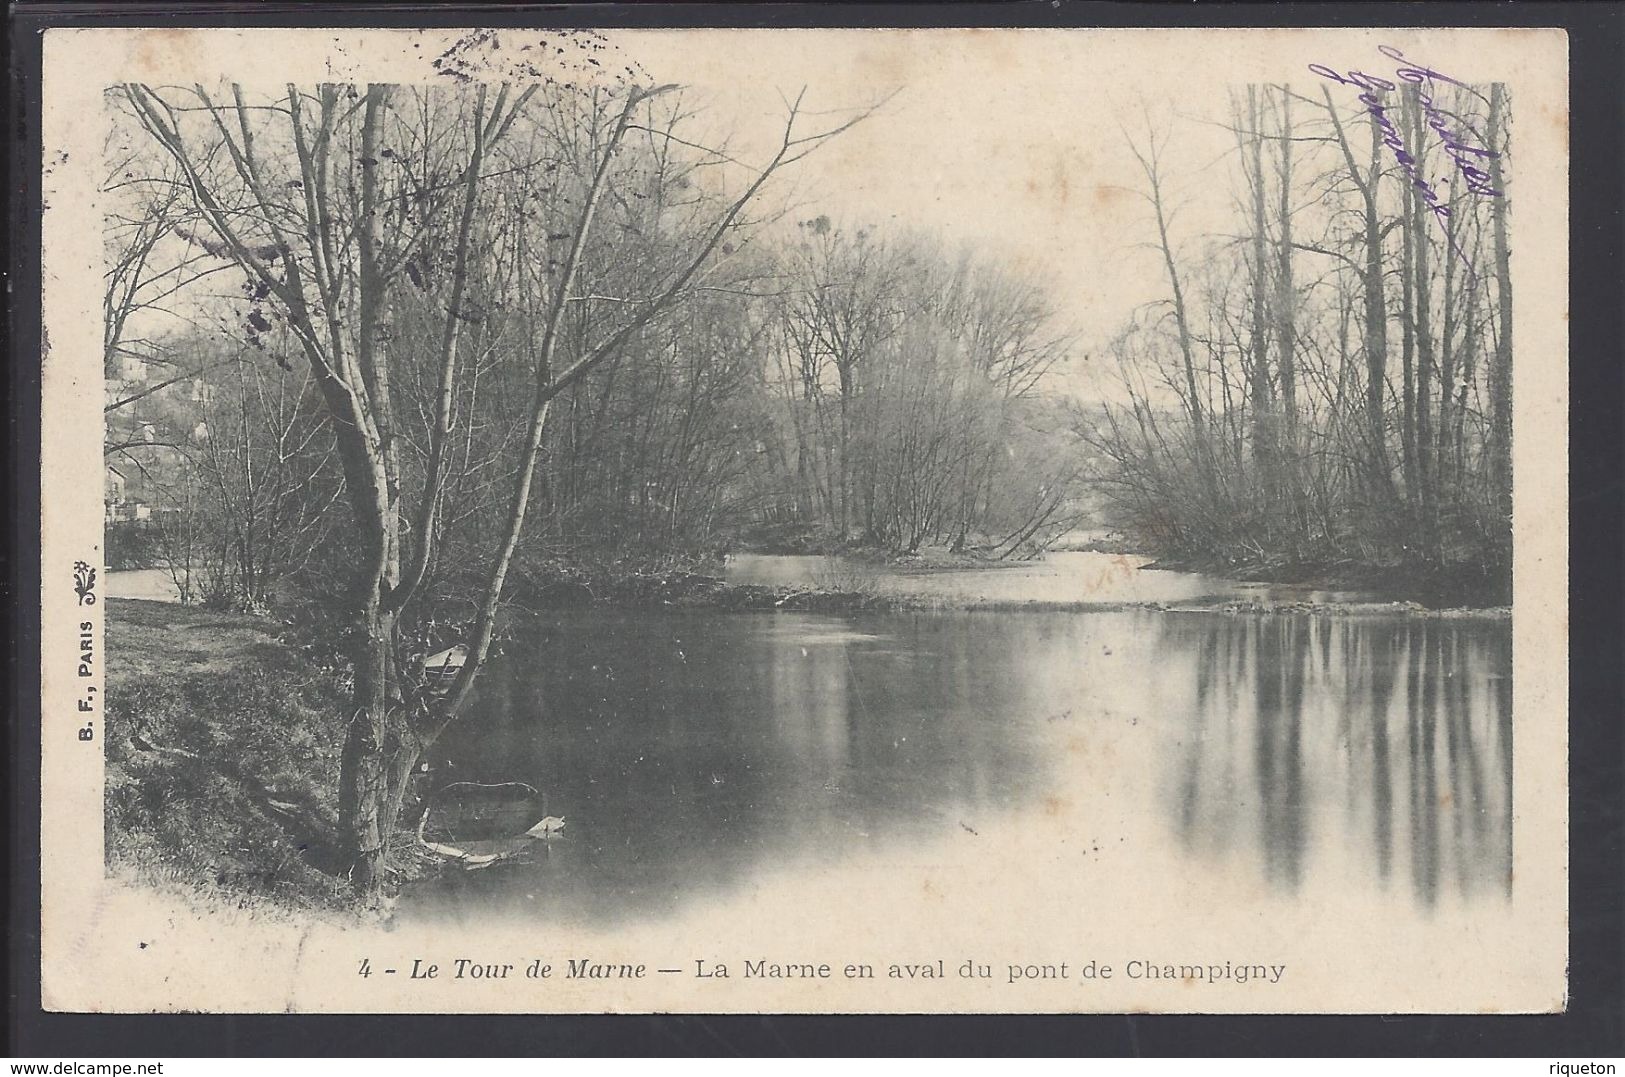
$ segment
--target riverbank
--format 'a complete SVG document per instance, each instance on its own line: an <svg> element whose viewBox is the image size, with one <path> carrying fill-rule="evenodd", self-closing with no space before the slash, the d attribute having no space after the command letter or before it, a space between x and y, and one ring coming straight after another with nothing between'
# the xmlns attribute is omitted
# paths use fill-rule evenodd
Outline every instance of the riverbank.
<svg viewBox="0 0 1625 1077"><path fill-rule="evenodd" d="M1146 565L1146 569L1205 573L1245 581L1311 588L1320 591L1365 591L1390 602L1404 603L1441 611L1481 609L1491 613L1511 608L1511 574L1478 564L1428 565L1412 562L1370 564L1347 560L1317 560L1295 561L1282 558L1235 560L1211 557L1173 555L1160 557Z"/></svg>
<svg viewBox="0 0 1625 1077"><path fill-rule="evenodd" d="M945 547L925 547L914 553L891 553L866 547L751 550L749 554L820 556L859 566L871 566L876 573L927 573L1014 569L1050 558L1087 552L1132 560L1140 571L1189 573L1235 583L1254 583L1316 595L1315 599L1262 603L1276 609L1312 607L1335 609L1374 603L1397 608L1419 607L1449 614L1481 609L1493 617L1511 606L1511 570L1468 560L1442 565L1411 561L1370 563L1347 559L1297 559L1271 554L1237 558L1198 553L1152 553L1117 531L1089 531L1066 536L1036 558L994 558L984 549L951 550ZM1324 596L1361 595L1357 604Z"/></svg>
<svg viewBox="0 0 1625 1077"><path fill-rule="evenodd" d="M107 654L105 848L108 873L197 906L259 917L353 915L332 842L337 814L335 792L345 695L341 670L311 667L277 622L261 617L208 612L170 602L111 598L107 603Z"/></svg>
<svg viewBox="0 0 1625 1077"><path fill-rule="evenodd" d="M1374 571L1363 575L1303 572L1294 580L1237 578L1131 555L1062 550L1046 561L992 562L944 551L928 551L920 556L887 560L847 555L736 555L727 562L676 562L664 565L561 563L532 569L514 590L514 604L536 612L598 605L634 609L696 609L830 613L969 611L992 612L1104 612L1120 610L1229 614L1295 614L1503 619L1510 616L1510 605L1461 601L1467 590L1436 588L1419 601Z"/></svg>

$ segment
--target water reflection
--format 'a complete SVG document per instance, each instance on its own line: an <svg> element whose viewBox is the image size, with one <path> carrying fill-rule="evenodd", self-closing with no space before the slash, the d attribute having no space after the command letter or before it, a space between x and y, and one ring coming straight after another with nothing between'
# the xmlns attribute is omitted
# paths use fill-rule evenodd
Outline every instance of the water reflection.
<svg viewBox="0 0 1625 1077"><path fill-rule="evenodd" d="M545 847L545 864L444 877L409 898L448 910L546 907L551 918L587 920L662 914L685 901L749 884L753 870L800 860L824 862L879 841L922 842L987 805L1000 810L1042 773L1042 761L1021 728L1027 708L1020 685L1003 673L1017 666L1022 633L982 632L961 618L897 617L857 624L834 618L767 614L646 616L586 610L547 621L485 675L475 716L436 761L436 780L525 781L545 791L549 810L567 818L567 837ZM1003 710L1016 718L1011 730L997 720Z"/></svg>
<svg viewBox="0 0 1625 1077"><path fill-rule="evenodd" d="M1512 837L1510 634L1504 624L1419 620L1341 619L1303 616L1229 617L1168 616L1158 652L1168 665L1195 654L1191 734L1181 740L1170 800L1180 842L1192 854L1251 855L1273 883L1291 890L1301 883L1315 850L1341 842L1337 855L1385 886L1398 877L1424 906L1434 905L1444 890L1458 896L1510 892Z"/></svg>
<svg viewBox="0 0 1625 1077"><path fill-rule="evenodd" d="M1348 892L1408 892L1417 909L1509 893L1511 854L1510 632L1507 623L1122 611L1086 613L950 613L837 616L709 613L635 614L587 610L549 616L487 672L473 719L443 749L433 780L524 781L541 788L570 828L526 861L479 873L452 872L406 895L402 915L482 919L495 913L599 924L669 915L686 905L749 893L766 872L814 872L873 854L890 863L933 862L961 831L1016 834L1043 850L1090 845L1118 852L1125 901L1142 864L1174 865L1184 877L1254 875L1266 889L1288 895L1331 880Z"/></svg>

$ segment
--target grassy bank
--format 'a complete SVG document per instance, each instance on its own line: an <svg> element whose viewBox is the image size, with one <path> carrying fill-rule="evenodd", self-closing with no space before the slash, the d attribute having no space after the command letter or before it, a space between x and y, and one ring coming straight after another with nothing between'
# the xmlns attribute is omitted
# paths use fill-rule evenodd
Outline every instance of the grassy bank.
<svg viewBox="0 0 1625 1077"><path fill-rule="evenodd" d="M115 599L108 602L106 854L109 872L194 901L263 913L346 909L346 900L331 841L336 815L335 790L345 697L338 672L311 667L269 619L204 611L168 603Z"/></svg>

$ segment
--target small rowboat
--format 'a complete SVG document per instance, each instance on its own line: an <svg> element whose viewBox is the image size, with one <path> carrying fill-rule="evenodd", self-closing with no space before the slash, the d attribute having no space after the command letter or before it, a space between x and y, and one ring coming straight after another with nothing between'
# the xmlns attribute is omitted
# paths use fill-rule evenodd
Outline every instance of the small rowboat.
<svg viewBox="0 0 1625 1077"><path fill-rule="evenodd" d="M428 851L455 862L468 870L478 870L528 852L536 842L549 843L560 835L565 825L564 818L545 814L545 802L535 787L518 782L489 784L460 782L446 786L430 797L419 820L416 835L420 845ZM525 824L543 814L539 822Z"/></svg>
<svg viewBox="0 0 1625 1077"><path fill-rule="evenodd" d="M424 659L424 673L429 684L439 691L449 688L451 683L466 665L468 657L468 647L464 644L457 644Z"/></svg>
<svg viewBox="0 0 1625 1077"><path fill-rule="evenodd" d="M477 870L486 868L497 862L517 856L526 851L534 839L525 834L517 838L474 840L456 843L435 841L425 835L421 821L417 836L422 847L447 859L458 863L467 870Z"/></svg>

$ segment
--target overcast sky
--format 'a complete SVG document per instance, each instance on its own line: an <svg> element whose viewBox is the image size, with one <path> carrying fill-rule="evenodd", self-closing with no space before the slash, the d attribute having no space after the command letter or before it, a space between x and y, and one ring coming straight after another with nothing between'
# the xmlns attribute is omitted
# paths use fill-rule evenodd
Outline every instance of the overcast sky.
<svg viewBox="0 0 1625 1077"><path fill-rule="evenodd" d="M610 36L657 81L680 81L708 106L707 121L736 130L741 155L766 156L783 117L779 90L791 97L805 84L811 110L841 110L896 94L873 115L799 164L795 184L808 205L842 220L866 224L896 223L937 232L950 242L969 241L1013 265L1032 268L1049 282L1057 308L1080 330L1083 350L1093 350L1114 333L1136 306L1167 294L1160 255L1144 245L1155 237L1148 203L1130 191L1144 188L1142 176L1125 143L1124 130L1143 139L1148 108L1158 124L1174 123L1179 138L1167 167L1184 212L1177 223L1185 236L1218 226L1231 195L1227 153L1230 136L1207 123L1228 108L1223 94L1179 100L1156 79L1113 79L1110 67L1125 60L1093 46L1084 33L1003 32L773 33L722 31L695 34L625 33ZM1094 380L1080 370L1072 380L1085 392Z"/></svg>
<svg viewBox="0 0 1625 1077"><path fill-rule="evenodd" d="M1170 201L1183 207L1174 227L1176 242L1195 251L1200 235L1232 228L1232 136L1221 128L1232 91L1251 82L1292 82L1313 92L1320 82L1307 67L1317 62L1338 70L1382 68L1379 44L1401 44L1437 66L1484 80L1509 76L1520 49L1485 50L1488 31L1429 31L1421 44L1407 31L1183 30L684 30L609 32L606 41L653 82L682 84L689 104L704 103L707 134L731 132L736 156L763 162L775 147L788 98L805 88L813 121L838 122L852 110L894 94L876 113L801 163L790 180L807 209L853 224L896 224L938 233L949 243L969 241L1013 265L1032 268L1049 281L1057 308L1080 331L1083 350L1096 352L1138 307L1168 294L1148 206L1135 192L1145 186L1124 137L1144 138L1148 108L1159 129L1174 131L1165 165ZM144 50L139 38L106 65L137 79L172 82L177 65L220 66L220 76L279 93L286 81L442 81L445 73L429 63L453 42L479 40L477 63L495 78L510 77L517 57L543 55L534 46L557 36L546 31L502 30L499 49L484 35L462 31L296 31L284 49L270 50L243 31L193 31L165 38L166 50ZM1075 387L1089 392L1093 378L1078 378ZM1485 56L1500 56L1501 68L1486 66Z"/></svg>

